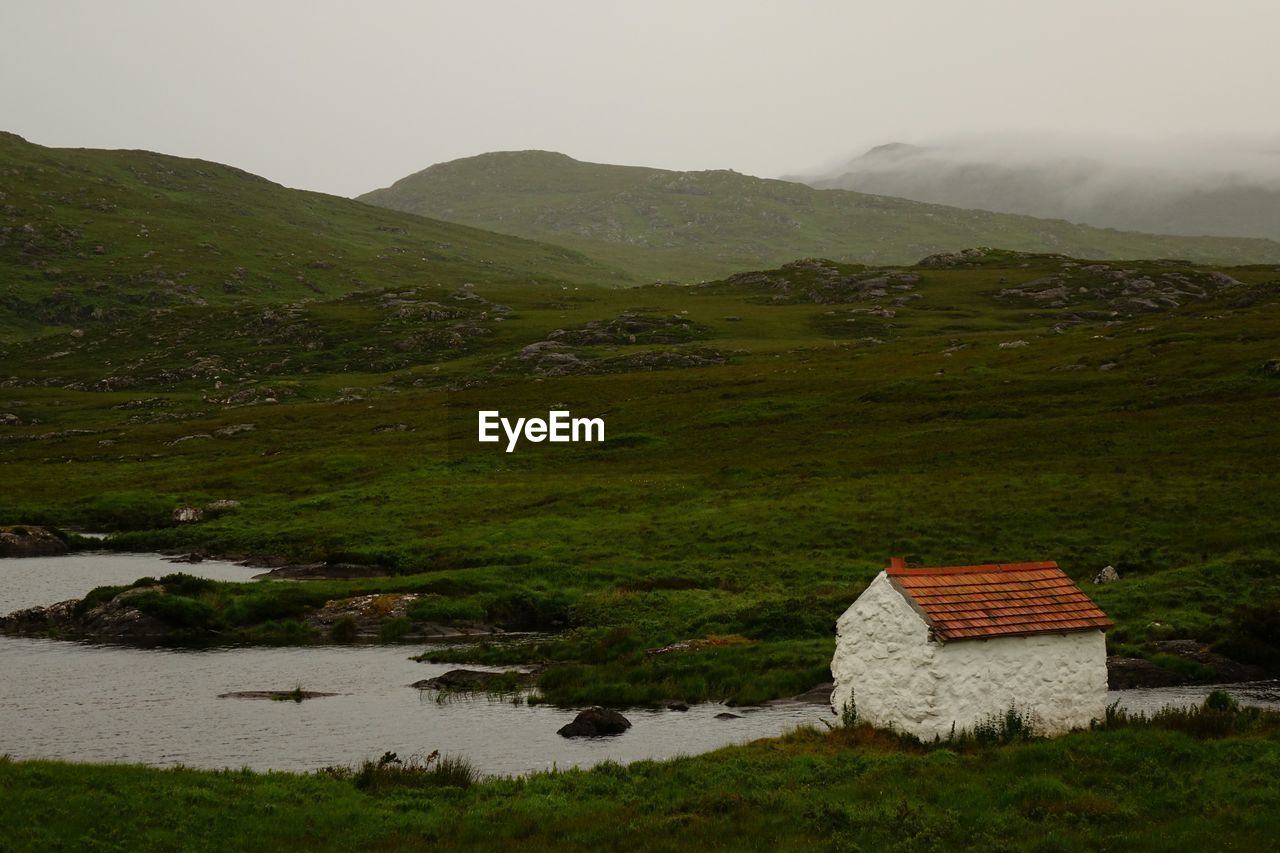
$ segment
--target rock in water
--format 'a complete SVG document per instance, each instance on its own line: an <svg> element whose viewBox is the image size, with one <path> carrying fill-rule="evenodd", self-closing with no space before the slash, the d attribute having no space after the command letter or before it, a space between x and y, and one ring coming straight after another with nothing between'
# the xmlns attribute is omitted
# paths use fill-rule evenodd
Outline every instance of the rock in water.
<svg viewBox="0 0 1280 853"><path fill-rule="evenodd" d="M579 713L572 722L559 729L558 734L564 737L591 737L617 735L621 734L631 727L631 722L618 712L596 706L585 710Z"/></svg>
<svg viewBox="0 0 1280 853"><path fill-rule="evenodd" d="M1116 569L1112 565L1107 565L1096 574L1092 580L1093 584L1104 584L1118 581L1120 577Z"/></svg>
<svg viewBox="0 0 1280 853"><path fill-rule="evenodd" d="M67 553L67 545L49 530L42 527L14 525L0 528L0 557L26 557L57 556Z"/></svg>

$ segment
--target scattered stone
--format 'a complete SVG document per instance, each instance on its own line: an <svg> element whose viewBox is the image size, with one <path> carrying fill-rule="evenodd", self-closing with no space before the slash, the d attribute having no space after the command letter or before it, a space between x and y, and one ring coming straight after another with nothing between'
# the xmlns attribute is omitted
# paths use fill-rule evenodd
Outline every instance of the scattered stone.
<svg viewBox="0 0 1280 853"><path fill-rule="evenodd" d="M632 726L631 722L618 712L598 706L581 711L572 722L560 728L557 733L565 738L613 736L622 734Z"/></svg>
<svg viewBox="0 0 1280 853"><path fill-rule="evenodd" d="M219 499L207 503L204 507L204 511L215 512L223 512L239 508L241 505L238 500L230 499Z"/></svg>
<svg viewBox="0 0 1280 853"><path fill-rule="evenodd" d="M256 429L256 425L249 423L244 423L240 424L235 424L220 428L213 431L213 435L219 437L229 437L246 432L252 431Z"/></svg>
<svg viewBox="0 0 1280 853"><path fill-rule="evenodd" d="M1015 340L1013 341L1002 342L998 345L1000 349L1007 349L1020 348L1029 346L1028 342L1024 340Z"/></svg>

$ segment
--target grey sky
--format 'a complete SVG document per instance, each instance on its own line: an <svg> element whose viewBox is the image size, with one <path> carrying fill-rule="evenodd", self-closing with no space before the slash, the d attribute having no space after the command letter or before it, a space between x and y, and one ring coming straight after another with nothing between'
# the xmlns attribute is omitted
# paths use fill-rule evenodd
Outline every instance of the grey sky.
<svg viewBox="0 0 1280 853"><path fill-rule="evenodd" d="M802 171L875 144L1005 132L1153 139L1280 139L1280 50L1280 5L1271 1L1100 0L790 2L589 2L320 2L76 2L3 0L0 18L0 126L45 145L144 148L229 163L289 185L349 195L372 189L432 163L492 150L546 148L589 160L684 169L729 168L763 176Z"/></svg>

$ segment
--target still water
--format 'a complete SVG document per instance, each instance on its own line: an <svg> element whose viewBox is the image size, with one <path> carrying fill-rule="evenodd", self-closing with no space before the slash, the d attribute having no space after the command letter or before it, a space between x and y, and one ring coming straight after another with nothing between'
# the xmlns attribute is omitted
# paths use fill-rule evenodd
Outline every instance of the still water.
<svg viewBox="0 0 1280 853"><path fill-rule="evenodd" d="M134 648L0 637L0 753L19 758L49 757L69 760L285 770L304 770L377 758L387 749L403 756L434 751L466 757L484 773L519 774L553 767L588 766L607 759L626 761L698 753L733 743L781 734L799 725L832 718L828 708L794 704L735 710L717 704L695 705L687 712L631 710L625 713L634 726L620 737L568 740L555 733L575 712L478 698L442 702L407 685L453 668L409 661L417 646L380 646L179 650ZM155 555L79 554L70 557L0 560L0 612L79 597L95 586L181 571L224 580L246 580L260 570L214 561L176 566ZM296 703L216 697L221 693L249 690L290 690L295 688L343 694ZM714 715L730 711L742 718L721 720Z"/></svg>
<svg viewBox="0 0 1280 853"><path fill-rule="evenodd" d="M478 698L442 702L407 685L452 668L408 660L417 647L383 646L284 648L146 649L0 637L0 752L14 757L280 770L307 770L376 758L389 749L402 757L434 751L466 757L485 774L516 774L554 767L587 766L609 759L624 762L698 753L834 719L826 707L791 703L744 709L704 703L684 712L627 710L634 727L619 737L567 740L555 733L575 712ZM95 586L181 571L219 579L247 581L257 570L216 561L174 566L157 555L103 554L0 560L0 612L79 597ZM1108 698L1135 712L1201 703L1212 687L1198 686L1112 692ZM224 692L290 689L297 688L342 694L297 703L217 697ZM1242 702L1280 708L1280 685L1276 681L1226 687ZM738 713L739 719L715 719L722 712Z"/></svg>

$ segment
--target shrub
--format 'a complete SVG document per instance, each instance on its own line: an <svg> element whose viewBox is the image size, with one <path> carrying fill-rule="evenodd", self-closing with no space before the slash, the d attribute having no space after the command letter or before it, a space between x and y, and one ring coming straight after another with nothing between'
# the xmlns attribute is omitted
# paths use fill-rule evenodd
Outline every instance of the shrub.
<svg viewBox="0 0 1280 853"><path fill-rule="evenodd" d="M167 591L173 594L194 597L206 592L212 591L218 587L218 582L184 573L174 573L160 577L159 582Z"/></svg>
<svg viewBox="0 0 1280 853"><path fill-rule="evenodd" d="M315 603L316 593L302 586L256 585L236 597L226 608L225 618L229 625L250 625L271 620L293 619L301 615Z"/></svg>
<svg viewBox="0 0 1280 853"><path fill-rule="evenodd" d="M344 769L330 769L329 774L343 778L350 778L357 789L372 794L395 788L438 788L442 787L467 788L480 780L480 773L465 759L441 755L437 749L422 759L415 756L404 761L392 752L386 752L377 762L366 761L354 772Z"/></svg>
<svg viewBox="0 0 1280 853"><path fill-rule="evenodd" d="M336 619L331 628L330 635L333 642L346 644L354 642L357 637L357 622L353 616L344 616Z"/></svg>
<svg viewBox="0 0 1280 853"><path fill-rule="evenodd" d="M405 617L398 617L384 621L380 626L379 635L382 643L395 643L407 635L412 629L412 621Z"/></svg>
<svg viewBox="0 0 1280 853"><path fill-rule="evenodd" d="M562 629L570 624L569 613L572 601L569 595L563 592L535 593L523 590L498 595L489 602L486 608L486 619L511 630L528 631L553 631Z"/></svg>
<svg viewBox="0 0 1280 853"><path fill-rule="evenodd" d="M173 628L196 630L204 630L214 626L218 622L214 609L204 602L185 596L165 593L156 590L141 593L130 599L129 603L143 613Z"/></svg>
<svg viewBox="0 0 1280 853"><path fill-rule="evenodd" d="M247 632L246 636L253 641L266 644L283 645L303 645L311 643L316 639L317 633L312 627L303 622L293 619L288 619L279 621L268 621Z"/></svg>
<svg viewBox="0 0 1280 853"><path fill-rule="evenodd" d="M142 530L166 526L172 524L172 511L179 501L174 497L139 491L117 491L101 493L85 501L77 512L77 516L83 519L85 524L108 530Z"/></svg>
<svg viewBox="0 0 1280 853"><path fill-rule="evenodd" d="M407 611L412 620L451 624L462 621L483 621L486 617L486 611L479 601L468 597L460 599L431 596L416 600Z"/></svg>
<svg viewBox="0 0 1280 853"><path fill-rule="evenodd" d="M102 586L94 588L81 599L74 607L75 616L81 616L93 609L112 600L117 594L131 587L116 585L114 586Z"/></svg>

